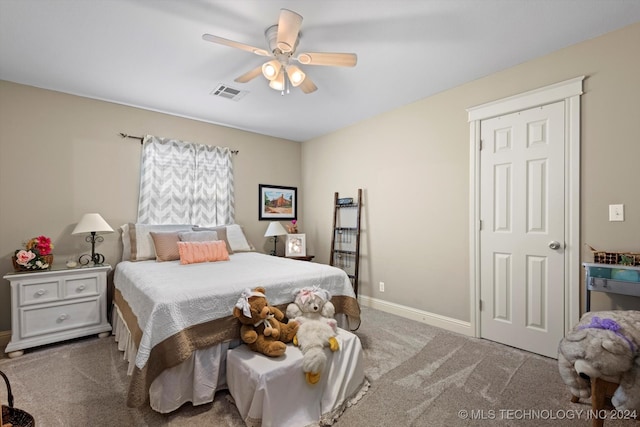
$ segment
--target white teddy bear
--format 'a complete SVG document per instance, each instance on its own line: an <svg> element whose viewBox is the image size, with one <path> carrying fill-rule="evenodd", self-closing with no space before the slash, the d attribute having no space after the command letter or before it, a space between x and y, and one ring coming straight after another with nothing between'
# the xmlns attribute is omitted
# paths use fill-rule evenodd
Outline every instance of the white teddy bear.
<svg viewBox="0 0 640 427"><path fill-rule="evenodd" d="M560 375L574 396L585 399L591 395L590 380L597 378L619 384L611 400L617 410L640 410L640 311L626 310L615 310L611 311L589 312L583 316L578 324L559 342L558 363Z"/></svg>
<svg viewBox="0 0 640 427"><path fill-rule="evenodd" d="M327 291L316 286L304 288L294 291L294 302L288 305L286 312L287 317L297 321L300 325L293 342L300 347L303 354L303 370L308 384L316 384L320 379L321 373L326 366L327 358L322 348L328 345L332 352L340 349L336 337L337 329L337 322L333 317L335 313L335 306L330 302L331 294Z"/></svg>

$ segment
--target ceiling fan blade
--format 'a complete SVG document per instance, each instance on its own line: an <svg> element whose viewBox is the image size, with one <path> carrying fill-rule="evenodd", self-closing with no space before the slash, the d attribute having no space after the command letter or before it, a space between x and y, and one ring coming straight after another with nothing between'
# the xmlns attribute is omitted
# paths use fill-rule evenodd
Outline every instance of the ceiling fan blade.
<svg viewBox="0 0 640 427"><path fill-rule="evenodd" d="M306 94L312 93L318 89L317 87L309 77L308 74L298 87Z"/></svg>
<svg viewBox="0 0 640 427"><path fill-rule="evenodd" d="M227 46L247 51L258 55L265 56L271 56L271 54L265 50L252 46L242 43L226 39L221 37L208 34L203 34L203 40Z"/></svg>
<svg viewBox="0 0 640 427"><path fill-rule="evenodd" d="M354 53L331 53L309 52L300 53L295 59L302 64L309 65L339 66L348 67L352 67L356 65L357 61L357 55Z"/></svg>
<svg viewBox="0 0 640 427"><path fill-rule="evenodd" d="M235 81L239 83L246 83L253 79L262 74L262 65L259 66L238 77L233 81Z"/></svg>
<svg viewBox="0 0 640 427"><path fill-rule="evenodd" d="M292 52L295 48L296 42L298 38L299 32L303 17L295 12L287 9L281 9L278 25L277 40L277 47L284 53Z"/></svg>

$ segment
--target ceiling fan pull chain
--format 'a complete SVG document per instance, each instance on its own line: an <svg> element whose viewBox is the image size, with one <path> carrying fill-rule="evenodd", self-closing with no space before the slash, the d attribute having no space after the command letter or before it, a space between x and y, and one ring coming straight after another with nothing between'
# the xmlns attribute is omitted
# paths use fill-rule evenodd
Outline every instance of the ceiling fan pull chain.
<svg viewBox="0 0 640 427"><path fill-rule="evenodd" d="M285 81L286 93L289 94L290 92L291 82L290 82L288 74L285 71Z"/></svg>
<svg viewBox="0 0 640 427"><path fill-rule="evenodd" d="M283 69L284 79L284 83L283 88L281 92L281 96L283 96L286 94L284 93L289 94L290 92L290 84L288 76L286 72L284 72L284 67Z"/></svg>

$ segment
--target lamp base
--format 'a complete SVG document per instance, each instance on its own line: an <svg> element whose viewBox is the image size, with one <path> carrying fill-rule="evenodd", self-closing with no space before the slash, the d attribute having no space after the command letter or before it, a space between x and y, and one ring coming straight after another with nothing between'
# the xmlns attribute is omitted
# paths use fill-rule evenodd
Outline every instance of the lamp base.
<svg viewBox="0 0 640 427"><path fill-rule="evenodd" d="M91 263L94 265L100 265L104 264L105 260L105 258L102 254L96 253L92 253L94 254L84 254L79 257L78 262L81 265L88 265Z"/></svg>
<svg viewBox="0 0 640 427"><path fill-rule="evenodd" d="M277 244L278 236L273 236L274 242L274 247L272 251L270 253L271 256L277 256Z"/></svg>
<svg viewBox="0 0 640 427"><path fill-rule="evenodd" d="M84 265L89 265L92 261L93 265L101 265L105 262L105 257L101 254L95 252L95 243L104 241L103 236L96 236L96 232L91 232L90 236L87 236L85 240L91 244L91 255L87 254L81 255L78 260L79 264Z"/></svg>

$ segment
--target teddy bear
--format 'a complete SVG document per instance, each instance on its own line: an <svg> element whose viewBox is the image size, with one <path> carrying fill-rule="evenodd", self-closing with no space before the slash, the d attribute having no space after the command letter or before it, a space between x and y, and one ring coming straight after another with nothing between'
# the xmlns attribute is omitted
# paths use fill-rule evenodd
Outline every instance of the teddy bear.
<svg viewBox="0 0 640 427"><path fill-rule="evenodd" d="M286 352L286 343L291 342L296 334L299 326L296 321L289 321L283 324L284 315L280 309L269 305L265 295L265 289L257 286L254 290L246 289L242 292L241 296L233 309L233 316L239 319L241 324L240 333L242 341L246 343L252 351L258 352L271 357L280 357Z"/></svg>
<svg viewBox="0 0 640 427"><path fill-rule="evenodd" d="M560 342L558 352L558 366L561 377L573 395L579 398L588 398L591 394L590 380L596 378L619 384L611 400L614 407L618 410L640 410L640 311L626 310L590 312L583 315L579 322Z"/></svg>
<svg viewBox="0 0 640 427"><path fill-rule="evenodd" d="M315 286L294 290L294 302L289 304L286 311L287 317L298 322L300 326L294 339L294 345L299 346L303 354L303 370L307 382L312 385L318 382L326 365L327 357L323 350L326 345L333 351L339 350L339 344L335 336L337 332L337 322L333 317L336 309L330 300L331 296L328 291Z"/></svg>

